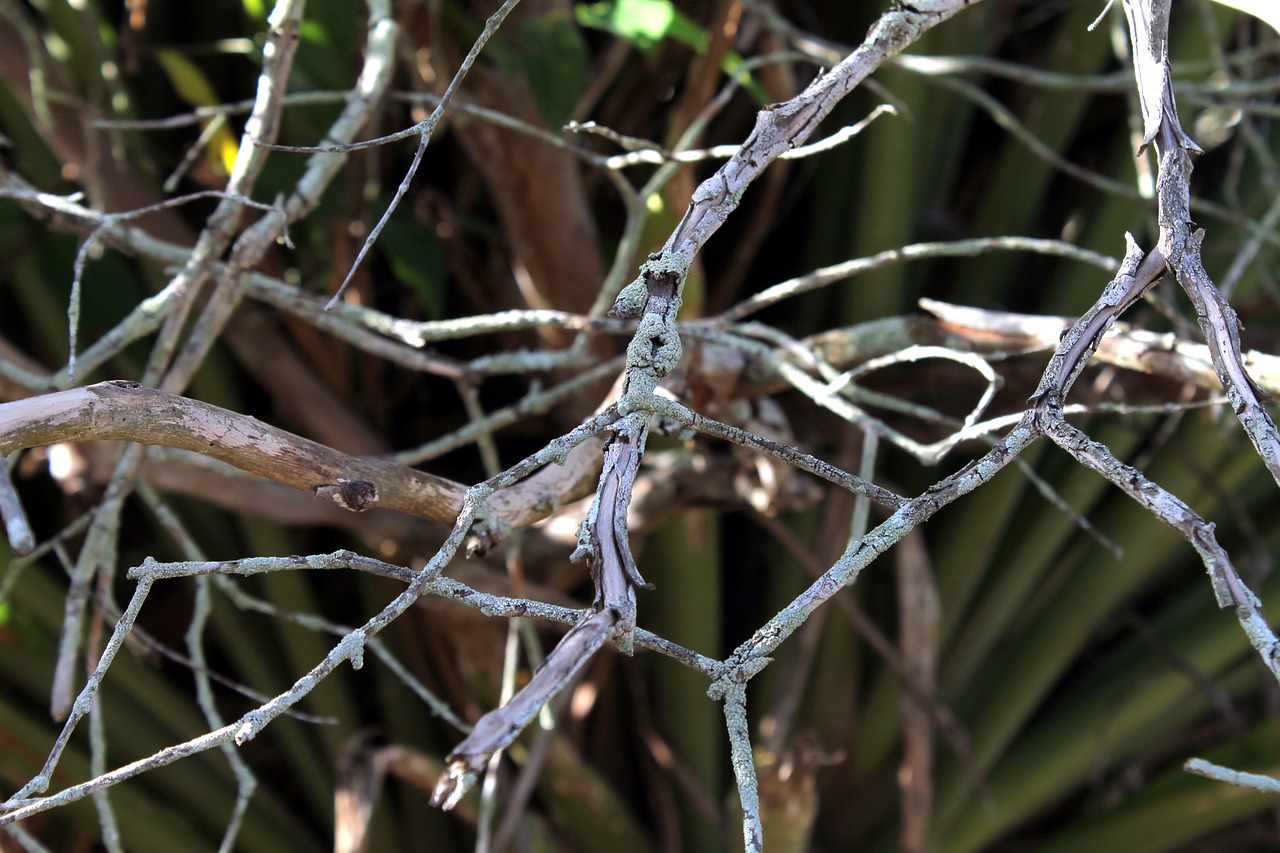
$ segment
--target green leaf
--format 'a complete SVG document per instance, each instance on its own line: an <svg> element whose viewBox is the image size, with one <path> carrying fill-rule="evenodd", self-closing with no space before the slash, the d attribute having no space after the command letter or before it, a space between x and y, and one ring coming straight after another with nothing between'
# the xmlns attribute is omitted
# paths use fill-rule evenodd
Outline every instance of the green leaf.
<svg viewBox="0 0 1280 853"><path fill-rule="evenodd" d="M651 51L666 37L704 53L708 43L707 31L674 7L670 0L615 0L588 5L581 4L574 8L580 26L606 31L630 42L640 50ZM731 50L720 64L725 74L733 76L742 64L743 58ZM769 100L762 87L746 75L742 85L762 104Z"/></svg>
<svg viewBox="0 0 1280 853"><path fill-rule="evenodd" d="M587 47L578 26L573 21L559 16L539 15L529 19L521 29L522 63L538 109L550 128L560 128L571 118L573 109L588 84L590 62Z"/></svg>
<svg viewBox="0 0 1280 853"><path fill-rule="evenodd" d="M152 54L179 96L193 107L218 105L222 100L200 68L185 55L175 49L159 49ZM207 144L207 157L211 166L223 174L230 174L237 156L238 144L231 132L224 125L216 130ZM201 122L202 127L207 126L213 119L206 119Z"/></svg>
<svg viewBox="0 0 1280 853"><path fill-rule="evenodd" d="M305 20L300 23L299 30L299 37L305 41L324 47L329 45L331 40L329 30L319 22L312 20Z"/></svg>
<svg viewBox="0 0 1280 853"><path fill-rule="evenodd" d="M615 0L611 2L578 5L575 10L579 23L583 26L610 32L632 43L643 51L651 50L668 37L692 47L699 52L705 50L707 40L706 32L691 19L677 10L669 0Z"/></svg>
<svg viewBox="0 0 1280 853"><path fill-rule="evenodd" d="M378 247L387 259L397 280L406 285L419 300L423 311L429 320L444 317L445 303L445 281L447 273L443 256L435 239L424 232L420 224L407 217L393 216L388 222L378 242Z"/></svg>

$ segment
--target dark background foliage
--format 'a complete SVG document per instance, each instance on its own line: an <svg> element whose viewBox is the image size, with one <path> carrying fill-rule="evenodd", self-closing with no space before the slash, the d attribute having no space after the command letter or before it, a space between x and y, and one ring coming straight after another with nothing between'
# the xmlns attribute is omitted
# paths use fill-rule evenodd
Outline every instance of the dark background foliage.
<svg viewBox="0 0 1280 853"><path fill-rule="evenodd" d="M899 849L903 793L930 793L930 848L947 851L1267 849L1277 834L1273 800L1184 774L1180 762L1195 754L1261 773L1280 764L1276 688L1230 615L1218 611L1196 555L1170 530L1052 448L1036 447L1026 460L1075 516L1049 501L1014 467L938 516L790 639L749 693L766 805L813 829L812 850ZM928 33L911 55L969 57L968 69L938 74L908 60L883 69L825 121L823 136L887 101L898 107L850 142L813 158L776 163L710 245L690 279L683 319L707 316L791 275L914 242L1012 235L1054 238L1119 257L1125 230L1148 246L1157 226L1135 154L1135 102L1120 15L1087 32L1094 4L989 0ZM161 186L196 142L199 126L146 130L43 123L30 87L39 74L51 100L93 118L159 118L254 96L267 13L259 0L178 3L4 2L0 122L5 167L51 194L127 181L135 205L223 185L245 115L231 114L171 191ZM608 176L543 143L455 112L436 135L410 191L352 284L347 300L420 321L542 306L585 313L617 251L626 212ZM526 734L503 767L496 803L523 849L731 849L738 834L723 720L701 677L656 654L604 654L564 701L554 732ZM572 117L670 147L721 87L730 55L759 56L787 46L754 3L679 1L673 23L653 36L586 25L617 7L546 2L521 5L489 47L458 97L554 130ZM475 844L476 805L446 816L425 804L442 759L460 737L379 660L337 671L300 706L241 751L259 779L236 849L302 851L333 846L335 789L382 760L391 772L372 813L369 850L463 850ZM1250 348L1278 352L1274 229L1280 36L1259 21L1216 4L1175 2L1171 46L1184 124L1207 151L1196 166L1207 267L1219 284L1253 234L1241 224L1271 218L1232 295ZM817 486L753 509L748 487L719 500L679 499L637 533L640 568L657 590L640 594L641 626L713 658L725 655L839 556L849 538L852 498ZM412 448L468 423L457 382L383 361L270 306L248 299L186 393L358 455ZM1206 392L1109 368L1085 373L1078 402L1119 404L1076 422L1209 519L1275 617L1276 487L1223 407L1141 412L1138 404L1203 401ZM184 558L158 508L163 505L212 560L352 549L418 568L444 537L442 526L382 513L338 526L263 489L233 499L161 456L146 471L161 495L126 505L117 564ZM795 338L917 312L920 297L991 309L1075 316L1092 303L1109 276L1074 259L1002 252L889 266L768 309L757 318ZM258 613L217 594L205 642L210 669L265 696L280 692L327 653L335 638L289 613L358 625L400 590L389 581L332 573L279 573L235 582L274 609ZM0 544L0 788L16 790L37 771L55 735L47 705L68 577L57 554L22 562ZM82 239L10 200L0 200L0 358L46 375L66 363L73 262ZM261 266L307 293L332 294L408 166L413 140L354 153L317 208ZM469 721L497 703L507 625L428 599L390 628L386 643L407 670ZM236 785L216 750L147 774L111 790L125 849L214 850L231 815ZM117 660L101 694L111 768L203 733L188 665L141 643ZM491 10L446 0L394 5L401 32L393 89L362 138L403 129L425 114L411 96L441 91ZM585 607L591 581L566 560L572 545L541 528L450 571L483 588ZM905 646L917 594L936 598L939 622L924 659L951 728L925 725L937 743L930 773L903 760L904 692L867 631ZM73 445L83 476L53 480L42 449L9 460L39 542L57 536L99 502L116 447ZM309 5L288 92L344 91L361 68L364 5L336 0ZM171 275L165 265L108 249L91 258L83 278L80 348L109 331ZM855 471L867 436L794 391L773 389L767 403L748 398L746 424L776 403L794 444ZM763 68L708 125L697 145L736 144L749 133L761 102L790 98L820 70L795 58ZM877 371L865 385L963 417L982 387L971 372L936 360ZM775 11L831 50L860 42L882 4L795 1ZM498 462L509 466L582 420L606 393L609 382L495 434ZM934 467L882 443L874 480L911 496L981 452L975 441ZM688 165L663 189L629 270L664 240L714 162ZM100 816L84 801L23 824L51 850L96 849ZM548 330L482 335L430 346L445 364L511 350L563 349L569 335ZM155 643L181 648L195 588L177 581L157 587L141 621ZM1125 319L1143 328L1195 336L1193 314L1171 281ZM492 377L478 386L479 404L490 412L582 368ZM189 245L215 203L199 200L142 221L154 234ZM1044 362L1033 356L1002 361L997 411L1019 410ZM655 437L651 464L738 458L722 442ZM289 106L280 142L316 144L340 105ZM273 153L253 196L266 204L298 180L304 156ZM465 484L487 475L474 443L422 465ZM1113 184L1091 183L1045 159L983 107L985 95L1055 156ZM143 339L79 382L140 377L150 346ZM54 789L88 778L88 745L79 735L63 760ZM222 685L215 700L230 719L260 702ZM933 441L940 429L894 412L877 412L908 434ZM622 338L597 335L592 360L622 351ZM605 138L565 136L597 154L620 151ZM537 769L523 804L511 793L522 768ZM5 374L4 400L33 393ZM740 458L731 478L766 476ZM529 626L549 649L559 629ZM637 186L655 166L625 172ZM80 533L59 540L73 556Z"/></svg>

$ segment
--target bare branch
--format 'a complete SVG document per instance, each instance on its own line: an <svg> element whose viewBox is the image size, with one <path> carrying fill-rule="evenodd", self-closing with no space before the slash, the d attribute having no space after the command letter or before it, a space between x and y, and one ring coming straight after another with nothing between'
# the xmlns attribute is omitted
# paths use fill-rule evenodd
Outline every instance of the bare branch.
<svg viewBox="0 0 1280 853"><path fill-rule="evenodd" d="M0 453L0 517L3 521L7 539L14 553L20 556L28 555L35 549L35 538L20 500L13 486L7 461Z"/></svg>
<svg viewBox="0 0 1280 853"><path fill-rule="evenodd" d="M355 458L248 417L187 398L174 396L133 382L113 381L0 405L0 455L19 449L71 441L120 440L173 447L195 451L359 513L375 506L403 511L440 523L453 523L464 505L466 488L457 483L377 458ZM502 493L493 497L486 523L493 530L523 526L543 517L559 504L548 504L541 480L520 487L508 482ZM576 444L569 443L555 452L566 456Z"/></svg>
<svg viewBox="0 0 1280 853"><path fill-rule="evenodd" d="M1212 779L1270 794L1280 793L1280 781L1268 776L1231 769L1197 758L1187 760L1183 766L1186 771Z"/></svg>
<svg viewBox="0 0 1280 853"><path fill-rule="evenodd" d="M1153 143L1159 160L1158 199L1161 232L1159 250L1195 306L1220 379L1235 412L1264 464L1280 485L1280 433L1260 402L1258 392L1243 365L1237 315L1211 281L1200 261L1200 245L1204 238L1203 230L1192 231L1190 204L1191 154L1204 153L1181 127L1171 85L1167 46L1169 18L1169 0L1123 0L1132 40L1137 85L1143 109L1144 144Z"/></svg>

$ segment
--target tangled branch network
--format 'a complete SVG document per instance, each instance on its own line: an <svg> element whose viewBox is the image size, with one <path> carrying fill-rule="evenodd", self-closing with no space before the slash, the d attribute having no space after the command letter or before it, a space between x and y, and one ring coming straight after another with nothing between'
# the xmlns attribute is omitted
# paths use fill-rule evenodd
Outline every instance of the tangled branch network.
<svg viewBox="0 0 1280 853"><path fill-rule="evenodd" d="M907 246L778 285L702 321L679 319L687 278L706 241L733 215L748 188L779 158L823 150L805 144L836 104L930 29L974 3L962 0L902 3L880 17L862 42L791 100L765 106L740 146L705 152L644 148L606 159L549 134L548 144L569 148L610 173L628 209L627 229L594 310L585 314L543 308L428 323L413 322L338 298L410 186L431 137L448 111L507 122L521 132L544 133L454 99L476 58L516 3L507 2L493 15L428 117L404 131L364 143L352 143L388 90L397 29L386 0L369 0L365 68L296 185L247 228L239 226L265 159L275 144L304 3L281 0L272 12L260 83L225 191L193 246L154 237L138 221L186 199L107 215L76 198L43 193L6 168L0 174L0 193L64 229L86 235L75 270L75 301L84 264L103 246L177 267L165 287L82 352L76 353L76 306L71 313L72 359L53 376L4 359L2 378L28 395L0 405L0 454L69 441L127 441L69 568L70 581L51 707L65 722L40 771L0 806L0 824L20 838L24 819L90 796L109 816L111 786L194 754L220 748L238 775L240 816L257 784L237 752L345 664L361 668L369 651L392 664L378 635L427 595L458 602L490 617L531 617L571 625L529 682L476 722L450 753L432 802L452 809L524 730L607 645L630 655L637 646L668 656L706 677L709 696L722 705L748 850L763 850L764 839L747 715L747 684L770 665L772 655L816 610L855 582L866 567L944 507L982 486L1045 438L1183 535L1203 561L1219 606L1232 609L1264 663L1280 679L1280 645L1207 520L1067 420L1069 392L1090 360L1147 368L1222 394L1263 463L1280 485L1280 437L1261 400L1280 380L1274 358L1243 351L1236 314L1201 263L1206 232L1193 224L1190 182L1197 145L1179 124L1167 47L1168 0L1124 0L1146 145L1156 152L1159 240L1145 250L1130 236L1120 263L1058 242L1000 238ZM712 659L645 630L637 590L647 587L632 551L632 529L644 511L638 490L648 438L655 426L729 441L779 465L811 473L882 509L888 518L863 533L804 590L723 659ZM101 712L101 688L156 585L188 577L252 604L231 578L292 571L355 571L395 580L405 588L359 627L316 623L336 636L328 653L290 687L228 722L214 705L198 638L189 651L208 732L109 770L100 734L91 734L92 777L50 793L59 762L80 725ZM244 298L268 305L387 361L455 381L473 403L475 381L489 374L591 366L572 380L540 390L433 443L391 456L349 454L182 395ZM156 497L141 475L150 448L178 449L310 494L343 518L377 508L397 510L448 527L443 543L417 571L346 551L302 557L209 561L188 538L186 562L145 561L127 572L135 591L121 608L99 653L82 645L95 589L111 588L122 505L135 490L148 502ZM933 344L920 344L921 326L878 325L875 339L900 342L849 365L820 356L821 341L798 342L745 318L766 307L872 268L922 257L964 256L1013 249L1068 255L1112 274L1093 306L1078 319L1028 318L931 302ZM963 440L987 440L985 454L911 498L796 449L790 443L696 412L672 386L715 368L707 352L755 359L757 386L789 387L925 461L936 461ZM418 139L413 163L333 299L327 302L257 270L267 250L311 211L352 151L405 138ZM586 610L486 593L445 573L459 553L479 554L594 492L578 526L572 559L589 569L596 594ZM868 406L905 406L856 387L856 379L881 367L925 358L954 360L981 375L987 391L944 442L923 445L870 414ZM491 477L470 486L408 467L473 442L484 448L495 430L583 393L602 378L618 380L594 415L514 466L501 470L491 454ZM1154 344L1143 330L1112 326L1163 277L1172 275L1194 305L1207 344ZM697 189L669 236L627 283L648 201L683 161L728 157ZM564 352L462 363L424 351L429 342L525 328L584 336ZM993 422L981 420L999 383L982 349L1051 353L1026 409ZM141 382L112 381L77 387L76 381L141 339L155 337ZM63 544L36 544L6 469L0 469L0 505L14 552L39 556ZM625 358L596 363L585 349L585 332L629 336ZM654 179L638 192L615 175L636 162L657 166ZM448 706L415 685L436 712L456 720ZM208 618L207 602L193 615L193 637ZM938 423L947 418L916 406L910 413ZM239 817L227 827L223 848L233 845ZM929 694L904 675L909 692ZM696 341L700 361L685 352Z"/></svg>

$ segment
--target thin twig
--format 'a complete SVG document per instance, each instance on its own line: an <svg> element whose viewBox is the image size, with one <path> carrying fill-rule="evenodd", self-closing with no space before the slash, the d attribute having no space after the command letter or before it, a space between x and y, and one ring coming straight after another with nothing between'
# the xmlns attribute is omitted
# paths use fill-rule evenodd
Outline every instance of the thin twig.
<svg viewBox="0 0 1280 853"><path fill-rule="evenodd" d="M1186 761L1183 766L1186 771L1212 779L1270 794L1280 793L1280 781L1269 776L1230 769L1207 761L1203 759L1194 758Z"/></svg>
<svg viewBox="0 0 1280 853"><path fill-rule="evenodd" d="M3 521L8 542L15 555L24 556L31 554L35 547L35 537L11 478L8 461L4 456L0 454L0 517Z"/></svg>

